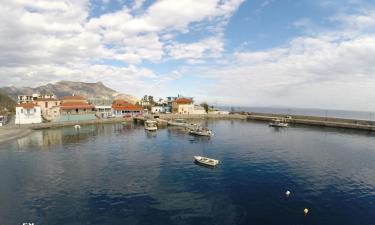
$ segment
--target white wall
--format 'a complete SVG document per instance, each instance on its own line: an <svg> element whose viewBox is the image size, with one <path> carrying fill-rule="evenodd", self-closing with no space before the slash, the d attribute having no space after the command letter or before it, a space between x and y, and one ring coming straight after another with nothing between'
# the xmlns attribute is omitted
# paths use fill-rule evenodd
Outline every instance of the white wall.
<svg viewBox="0 0 375 225"><path fill-rule="evenodd" d="M25 109L22 107L16 107L16 113L15 124L24 124L41 123L42 121L41 113L41 109L39 106L35 106L34 108L29 109Z"/></svg>
<svg viewBox="0 0 375 225"><path fill-rule="evenodd" d="M160 106L155 106L151 107L151 113L161 113L165 112L165 111L164 107Z"/></svg>

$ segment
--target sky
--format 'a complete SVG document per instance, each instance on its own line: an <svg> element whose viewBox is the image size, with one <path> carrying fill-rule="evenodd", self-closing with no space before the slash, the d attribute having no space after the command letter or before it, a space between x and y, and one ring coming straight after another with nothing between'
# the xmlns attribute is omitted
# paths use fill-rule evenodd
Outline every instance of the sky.
<svg viewBox="0 0 375 225"><path fill-rule="evenodd" d="M135 0L0 0L0 86L36 86L63 80L90 82L100 82L117 91L141 97L146 94L158 97L178 95L194 96L196 101L206 101L211 104L233 106L261 106L296 107L375 111L375 0L187 0L163 0L159 1Z"/></svg>

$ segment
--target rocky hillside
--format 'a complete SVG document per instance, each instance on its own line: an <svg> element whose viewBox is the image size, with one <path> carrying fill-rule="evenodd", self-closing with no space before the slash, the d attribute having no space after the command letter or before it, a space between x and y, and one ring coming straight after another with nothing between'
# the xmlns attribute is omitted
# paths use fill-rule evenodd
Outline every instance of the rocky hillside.
<svg viewBox="0 0 375 225"><path fill-rule="evenodd" d="M101 82L93 83L76 82L68 81L61 81L53 84L49 83L49 84L33 88L29 87L13 87L15 86L7 87L1 87L0 92L5 93L11 97L16 100L18 95L26 94L39 93L44 94L53 93L59 97L73 95L79 95L83 96L87 98L95 98L93 97L102 98L116 98L116 96L121 96L121 98L130 102L135 102L139 100L135 97L130 95L124 94L119 93L114 90L107 87Z"/></svg>

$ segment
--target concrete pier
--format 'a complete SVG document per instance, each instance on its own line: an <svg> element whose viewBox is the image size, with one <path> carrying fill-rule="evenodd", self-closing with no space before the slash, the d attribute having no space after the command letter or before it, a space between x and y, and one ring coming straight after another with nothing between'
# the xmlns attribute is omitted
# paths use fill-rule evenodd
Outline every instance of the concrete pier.
<svg viewBox="0 0 375 225"><path fill-rule="evenodd" d="M246 117L250 120L270 121L274 119L278 119L283 118L287 123L294 124L299 124L317 126L327 127L340 128L353 129L362 130L375 131L375 121L348 119L339 118L325 117L310 116L298 115L275 114L263 113L248 113L250 114Z"/></svg>

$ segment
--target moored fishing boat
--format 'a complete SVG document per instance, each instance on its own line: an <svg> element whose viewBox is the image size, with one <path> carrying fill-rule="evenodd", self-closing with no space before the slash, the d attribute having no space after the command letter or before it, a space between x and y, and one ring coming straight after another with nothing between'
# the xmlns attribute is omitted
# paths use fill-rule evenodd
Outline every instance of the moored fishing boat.
<svg viewBox="0 0 375 225"><path fill-rule="evenodd" d="M196 162L203 165L209 166L213 166L213 167L218 165L220 161L218 160L205 157L201 156L194 156L194 158L195 162Z"/></svg>
<svg viewBox="0 0 375 225"><path fill-rule="evenodd" d="M288 127L288 123L285 122L279 119L276 119L272 120L269 124L269 126L276 127Z"/></svg>
<svg viewBox="0 0 375 225"><path fill-rule="evenodd" d="M156 131L157 129L157 122L152 120L146 120L145 123L145 130L152 131Z"/></svg>
<svg viewBox="0 0 375 225"><path fill-rule="evenodd" d="M188 133L192 135L202 136L206 136L210 137L214 135L212 131L206 128L203 128L197 127L195 128L189 129Z"/></svg>

